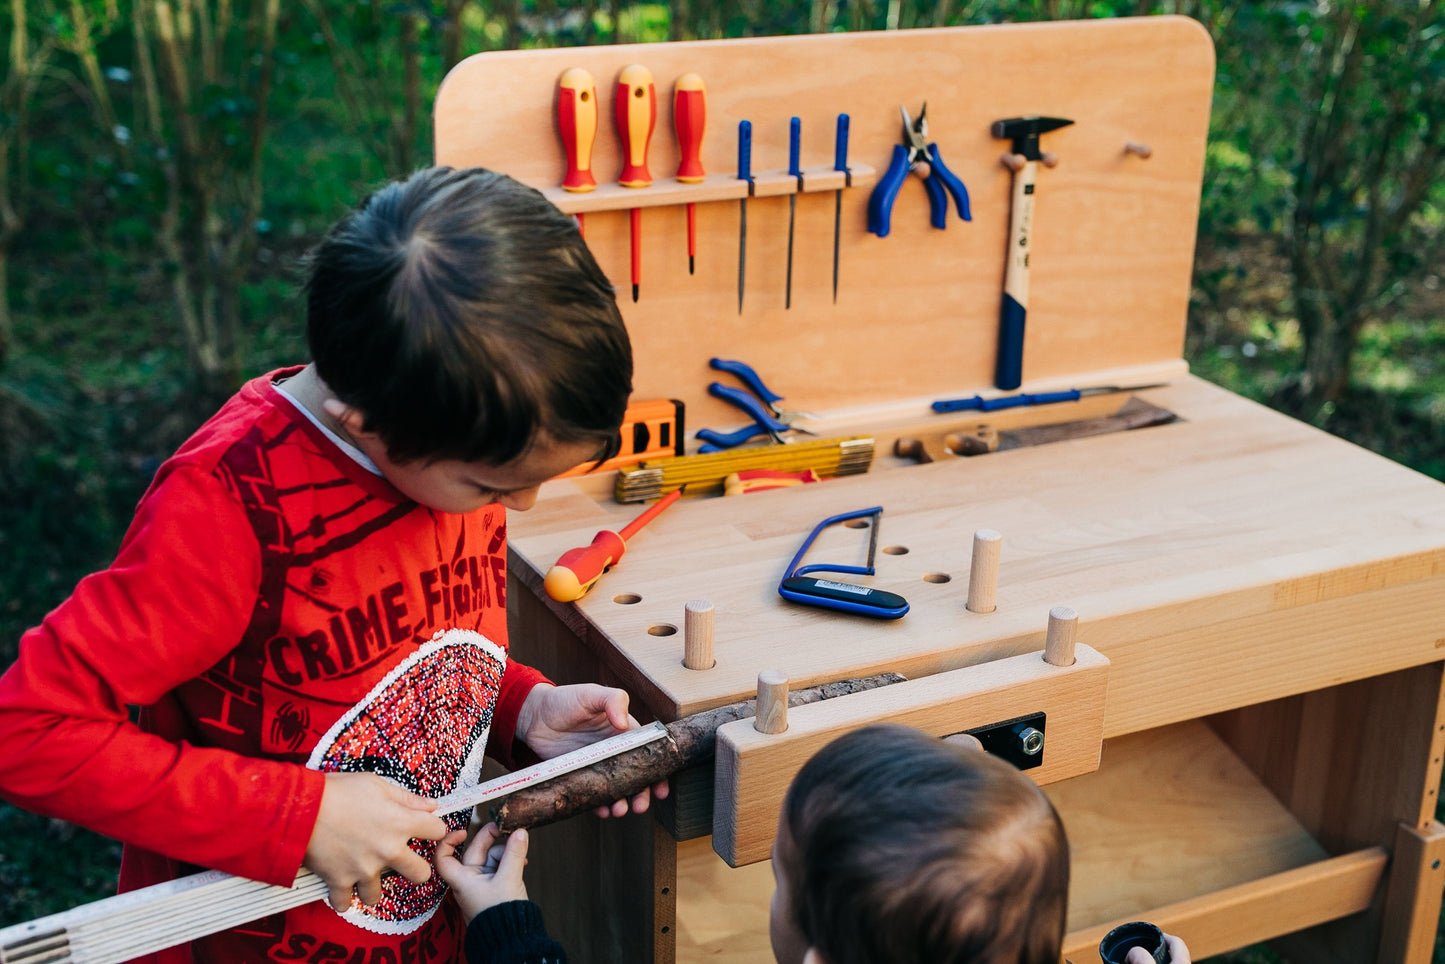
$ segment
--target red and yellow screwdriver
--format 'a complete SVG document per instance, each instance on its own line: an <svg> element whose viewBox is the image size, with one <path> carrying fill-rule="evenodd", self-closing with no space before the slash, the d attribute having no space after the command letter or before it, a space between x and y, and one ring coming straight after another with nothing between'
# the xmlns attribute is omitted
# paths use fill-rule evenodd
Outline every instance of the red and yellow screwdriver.
<svg viewBox="0 0 1445 964"><path fill-rule="evenodd" d="M706 124L706 95L702 79L696 73L687 73L678 78L675 84L673 117L680 154L679 167L675 176L679 182L691 184L703 182L706 176L700 157L700 151ZM696 245L695 204L689 202L686 207L689 273L694 274Z"/></svg>
<svg viewBox="0 0 1445 964"><path fill-rule="evenodd" d="M626 540L633 535L681 497L684 489L680 488L669 493L638 516L618 532L603 530L598 532L590 545L571 549L563 554L544 577L544 589L550 597L559 602L569 602L581 598L609 568L615 565L624 555Z"/></svg>
<svg viewBox="0 0 1445 964"><path fill-rule="evenodd" d="M623 150L624 166L617 183L626 188L644 188L652 185L652 177L647 166L647 155L656 120L656 98L652 73L644 66L632 65L623 69L618 78L614 108L615 119ZM631 267L632 301L638 301L640 288L640 208L631 208Z"/></svg>
<svg viewBox="0 0 1445 964"><path fill-rule="evenodd" d="M595 189L596 181L591 171L591 156L597 130L598 112L595 84L592 75L584 68L572 68L563 73L558 84L556 112L559 135L563 144L566 169L561 187L568 192L585 193ZM580 232L583 228L583 214L575 214Z"/></svg>

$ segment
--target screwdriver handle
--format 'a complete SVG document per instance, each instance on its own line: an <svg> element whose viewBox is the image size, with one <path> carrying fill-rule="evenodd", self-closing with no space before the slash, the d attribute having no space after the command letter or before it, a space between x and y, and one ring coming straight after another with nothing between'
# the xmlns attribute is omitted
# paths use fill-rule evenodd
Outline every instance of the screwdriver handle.
<svg viewBox="0 0 1445 964"><path fill-rule="evenodd" d="M591 170L591 156L597 130L598 112L595 85L592 75L584 68L572 68L563 73L558 84L556 115L559 134L563 145L566 170L562 183L564 190L577 193L589 192L595 189L596 181Z"/></svg>
<svg viewBox="0 0 1445 964"><path fill-rule="evenodd" d="M569 550L562 555L544 577L544 587L549 596L559 602L569 602L581 598L603 574L609 568L621 559L625 551L625 542L618 534L609 530L600 530L590 545Z"/></svg>
<svg viewBox="0 0 1445 964"><path fill-rule="evenodd" d="M789 157L788 173L795 178L801 177L800 160L801 134L801 122L799 117L794 116L790 120Z"/></svg>
<svg viewBox="0 0 1445 964"><path fill-rule="evenodd" d="M705 172L701 162L700 151L706 125L706 94L702 78L695 73L686 73L675 82L673 116L680 153L679 166L676 175L677 180L683 183L701 183L705 177Z"/></svg>
<svg viewBox="0 0 1445 964"><path fill-rule="evenodd" d="M619 75L614 106L616 124L623 149L624 166L617 181L622 187L643 188L649 186L653 180L647 165L647 157L656 120L656 97L652 74L646 67L639 65L627 66Z"/></svg>
<svg viewBox="0 0 1445 964"><path fill-rule="evenodd" d="M752 126L750 120L740 120L738 127L738 178L747 181L751 181Z"/></svg>
<svg viewBox="0 0 1445 964"><path fill-rule="evenodd" d="M837 121L835 141L835 156L834 171L848 172L847 160L850 119L848 114L844 113L837 116Z"/></svg>

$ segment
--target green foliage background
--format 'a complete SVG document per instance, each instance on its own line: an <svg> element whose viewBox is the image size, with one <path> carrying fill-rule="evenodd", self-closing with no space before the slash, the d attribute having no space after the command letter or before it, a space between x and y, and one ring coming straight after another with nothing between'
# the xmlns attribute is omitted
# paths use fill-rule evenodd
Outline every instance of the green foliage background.
<svg viewBox="0 0 1445 964"><path fill-rule="evenodd" d="M181 136L175 116L154 117L144 95L145 26L164 0L7 0L0 26L10 56L0 99L0 189L23 212L23 227L9 240L0 341L0 666L10 663L18 637L112 555L154 468L246 377L306 358L296 292L300 257L326 227L378 182L430 161L427 106L454 57L491 49L1166 13L1194 15L1213 32L1220 60L1186 353L1196 373L1308 420L1433 476L1445 480L1445 292L1439 258L1445 205L1440 186L1445 140L1445 25L1437 1L1369 0L1348 5L1127 0L763 0L581 3L564 0L346 2L319 0L283 4L277 18L269 93L260 98L258 38L240 31L221 50L213 81L195 84L190 107L215 156L211 178L240 187L221 193L206 217L223 238L240 239L237 285L217 290L234 308L234 326L218 343L222 362L203 374L180 326L173 282L189 268L163 243ZM53 912L111 892L119 847L83 830L0 805L0 925ZM16 40L21 33L48 56L21 98ZM244 182L253 128L263 129L260 192L253 211ZM1343 382L1320 360L1344 342ZM1275 959L1254 948L1228 958L1242 963ZM239 3L235 18L260 17L263 4ZM1325 265L1333 288L1308 272Z"/></svg>

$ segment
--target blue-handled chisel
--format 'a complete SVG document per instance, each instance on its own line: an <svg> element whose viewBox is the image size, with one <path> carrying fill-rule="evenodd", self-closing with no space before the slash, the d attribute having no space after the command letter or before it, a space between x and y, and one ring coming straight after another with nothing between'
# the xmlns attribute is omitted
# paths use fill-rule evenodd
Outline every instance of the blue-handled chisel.
<svg viewBox="0 0 1445 964"><path fill-rule="evenodd" d="M797 194L802 190L802 181L800 165L800 118L795 116L790 119L789 157L788 173L795 179L794 190L789 195L789 206L790 210L788 232L785 308L791 309L791 286L793 262L794 232L796 213Z"/></svg>
<svg viewBox="0 0 1445 964"><path fill-rule="evenodd" d="M752 192L751 159L752 127L749 120L740 120L738 127L738 178L746 182L748 194L743 195L740 201L740 223L738 267L738 312L742 314L745 282L747 210L748 195Z"/></svg>
<svg viewBox="0 0 1445 964"><path fill-rule="evenodd" d="M934 401L930 407L936 414L970 410L989 412L1017 407L1039 405L1078 400L1083 397L1098 395L1141 391L1149 389L1163 387L1163 382L1146 385L1124 387L1116 386L1096 387L1047 393L1021 393L1016 395L985 398L979 395L967 397Z"/></svg>
<svg viewBox="0 0 1445 964"><path fill-rule="evenodd" d="M834 170L843 173L845 177L844 186L851 187L851 173L847 165L848 142L850 121L849 114L838 114L835 139L835 157ZM841 204L843 191L841 187L835 191L835 224L833 248L832 299L836 305L838 288L841 217Z"/></svg>

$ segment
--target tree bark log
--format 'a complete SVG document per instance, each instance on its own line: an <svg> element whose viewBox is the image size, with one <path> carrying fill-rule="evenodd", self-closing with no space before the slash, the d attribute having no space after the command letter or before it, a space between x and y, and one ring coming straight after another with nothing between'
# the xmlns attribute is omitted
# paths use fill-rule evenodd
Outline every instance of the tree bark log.
<svg viewBox="0 0 1445 964"><path fill-rule="evenodd" d="M667 725L667 737L516 792L493 805L489 814L503 832L553 823L632 795L685 768L708 760L715 754L716 730L723 724L755 716L755 700L747 700L685 717ZM871 677L838 681L796 691L789 695L789 706L798 706L904 681L904 677L894 672Z"/></svg>

